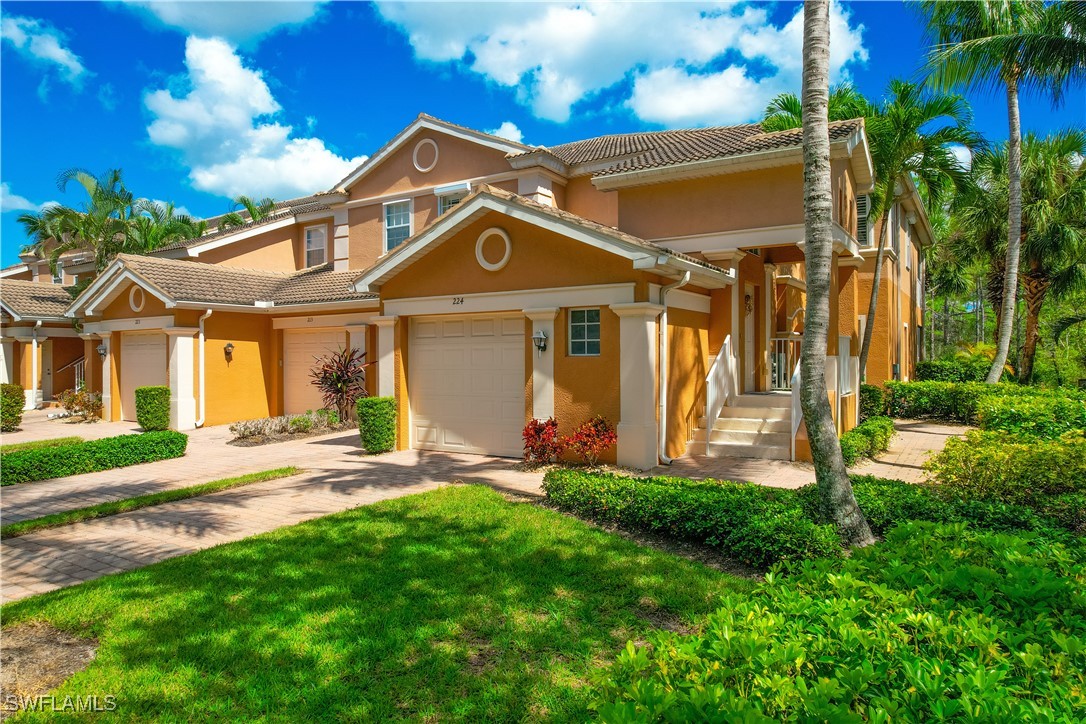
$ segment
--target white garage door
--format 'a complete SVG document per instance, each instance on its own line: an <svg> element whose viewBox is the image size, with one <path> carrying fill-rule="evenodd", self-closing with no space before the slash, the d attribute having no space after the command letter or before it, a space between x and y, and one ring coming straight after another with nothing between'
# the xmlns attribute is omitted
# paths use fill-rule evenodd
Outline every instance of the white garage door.
<svg viewBox="0 0 1086 724"><path fill-rule="evenodd" d="M168 386L167 350L166 336L161 332L126 332L122 334L121 347L120 389L121 393L121 419L129 421L136 421L135 389L144 386Z"/></svg>
<svg viewBox="0 0 1086 724"><path fill-rule="evenodd" d="M519 457L524 449L521 436L525 421L524 318L518 316L464 316L414 319L411 324L409 353L409 391L411 406L412 446L422 449L493 454Z"/></svg>
<svg viewBox="0 0 1086 724"><path fill-rule="evenodd" d="M284 334L284 401L286 414L299 414L311 410L321 409L324 405L320 392L311 382L310 373L315 364L316 358L344 349L348 340L344 329L319 329L317 330L286 330Z"/></svg>

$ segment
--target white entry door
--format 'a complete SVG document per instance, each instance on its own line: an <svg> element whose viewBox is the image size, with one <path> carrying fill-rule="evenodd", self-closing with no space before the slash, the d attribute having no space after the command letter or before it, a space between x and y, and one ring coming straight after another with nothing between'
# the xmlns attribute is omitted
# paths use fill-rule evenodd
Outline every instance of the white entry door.
<svg viewBox="0 0 1086 724"><path fill-rule="evenodd" d="M136 421L135 392L136 388L146 386L168 386L167 345L166 335L160 332L124 332L121 337L120 372L121 420Z"/></svg>
<svg viewBox="0 0 1086 724"><path fill-rule="evenodd" d="M522 433L525 422L525 324L523 315L465 316L414 319L411 324L408 357L412 447L424 449L521 457L523 450Z"/></svg>
<svg viewBox="0 0 1086 724"><path fill-rule="evenodd" d="M751 305L743 305L740 312L744 315L743 366L743 392L751 392L755 390L755 359L756 335L755 314L756 306L754 302L755 290L752 285L748 284L744 286L744 295L751 300Z"/></svg>
<svg viewBox="0 0 1086 724"><path fill-rule="evenodd" d="M317 387L312 384L310 373L316 363L317 358L336 352L346 347L347 339L345 329L288 330L284 331L284 402L286 414L299 414L311 410L321 409L324 405L321 395Z"/></svg>

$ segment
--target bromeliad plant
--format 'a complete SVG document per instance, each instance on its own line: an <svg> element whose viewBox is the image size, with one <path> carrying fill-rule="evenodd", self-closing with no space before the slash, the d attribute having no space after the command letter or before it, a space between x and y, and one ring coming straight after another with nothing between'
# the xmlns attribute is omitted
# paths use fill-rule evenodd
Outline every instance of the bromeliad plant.
<svg viewBox="0 0 1086 724"><path fill-rule="evenodd" d="M365 353L360 353L354 349L344 349L326 356L317 357L315 367L310 371L311 383L319 389L326 408L335 408L341 421L349 420L358 399L366 396L365 368L371 364L364 361Z"/></svg>

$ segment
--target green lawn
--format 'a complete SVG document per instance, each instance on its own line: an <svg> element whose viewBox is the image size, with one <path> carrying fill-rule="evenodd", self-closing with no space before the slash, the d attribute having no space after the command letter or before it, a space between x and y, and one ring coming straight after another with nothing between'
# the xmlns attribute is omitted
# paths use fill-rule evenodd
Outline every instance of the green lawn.
<svg viewBox="0 0 1086 724"><path fill-rule="evenodd" d="M77 436L68 436L64 437L0 445L0 455L29 450L61 446L83 442L84 438Z"/></svg>
<svg viewBox="0 0 1086 724"><path fill-rule="evenodd" d="M531 504L508 502L487 487L452 487L366 507L8 605L2 611L5 626L34 619L99 638L100 647L92 665L53 693L62 695L116 694L122 718L185 720L209 718L294 720L321 719L586 719L591 683L629 640L646 636L665 611L689 623L715 608L724 593L749 590L751 583L631 542Z"/></svg>
<svg viewBox="0 0 1086 724"><path fill-rule="evenodd" d="M52 528L92 519L114 515L156 505L177 501L256 483L295 475L300 471L297 467L291 466L213 481L193 486L168 490L61 512L0 526L0 539L9 539L47 528Z"/></svg>

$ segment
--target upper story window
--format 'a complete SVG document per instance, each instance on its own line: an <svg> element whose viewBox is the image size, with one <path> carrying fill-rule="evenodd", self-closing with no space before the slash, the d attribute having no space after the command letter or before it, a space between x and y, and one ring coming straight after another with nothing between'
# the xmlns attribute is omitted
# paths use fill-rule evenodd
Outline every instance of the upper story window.
<svg viewBox="0 0 1086 724"><path fill-rule="evenodd" d="M574 309L569 312L569 355L574 356L599 356L601 347L600 318L600 311L597 307L592 309Z"/></svg>
<svg viewBox="0 0 1086 724"><path fill-rule="evenodd" d="M464 193L457 194L449 194L438 196L438 212L440 216L461 202L461 200L467 195Z"/></svg>
<svg viewBox="0 0 1086 724"><path fill-rule="evenodd" d="M327 235L325 226L314 226L305 229L305 243L306 267L311 267L325 264L327 260Z"/></svg>
<svg viewBox="0 0 1086 724"><path fill-rule="evenodd" d="M437 187L433 190L438 199L438 213L440 216L461 202L471 190L470 182L465 181Z"/></svg>
<svg viewBox="0 0 1086 724"><path fill-rule="evenodd" d="M52 279L53 284L57 284L59 285L64 283L63 262L58 260L55 267L55 271L53 272Z"/></svg>
<svg viewBox="0 0 1086 724"><path fill-rule="evenodd" d="M385 203L384 207L385 243L385 252L389 251L401 244L411 236L411 222L412 200Z"/></svg>

